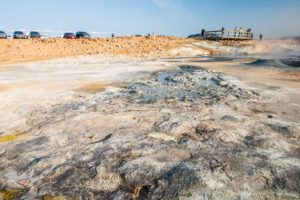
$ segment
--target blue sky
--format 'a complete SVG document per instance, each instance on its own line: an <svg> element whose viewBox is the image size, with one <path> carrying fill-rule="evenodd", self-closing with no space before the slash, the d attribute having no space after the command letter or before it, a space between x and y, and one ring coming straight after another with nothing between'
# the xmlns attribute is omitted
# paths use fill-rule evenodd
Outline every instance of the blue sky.
<svg viewBox="0 0 300 200"><path fill-rule="evenodd" d="M0 10L0 30L7 30L26 29L66 31L73 30L81 30L123 34L144 34L154 32L161 34L184 36L195 33L199 33L203 27L207 30L217 29L223 26L227 28L234 28L235 26L247 28L251 26L256 34L262 33L269 37L277 37L291 35L300 35L300 0L216 0L212 1L208 0L12 0L2 0Z"/></svg>

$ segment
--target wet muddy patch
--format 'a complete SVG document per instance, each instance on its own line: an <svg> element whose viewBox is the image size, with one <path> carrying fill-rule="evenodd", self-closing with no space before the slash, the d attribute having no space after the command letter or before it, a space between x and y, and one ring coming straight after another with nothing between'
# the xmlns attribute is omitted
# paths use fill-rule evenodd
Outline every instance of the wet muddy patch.
<svg viewBox="0 0 300 200"><path fill-rule="evenodd" d="M128 96L137 102L142 103L152 103L161 100L175 99L181 101L193 101L201 99L209 104L214 104L226 98L239 99L247 99L255 94L251 91L243 90L236 85L229 83L222 75L203 68L191 66L180 66L178 70L159 73L154 81L138 82L131 83L128 88L129 93Z"/></svg>
<svg viewBox="0 0 300 200"><path fill-rule="evenodd" d="M95 93L105 91L105 90L107 86L106 84L97 82L93 82L95 83L90 83L86 84L76 90L78 91L88 93Z"/></svg>

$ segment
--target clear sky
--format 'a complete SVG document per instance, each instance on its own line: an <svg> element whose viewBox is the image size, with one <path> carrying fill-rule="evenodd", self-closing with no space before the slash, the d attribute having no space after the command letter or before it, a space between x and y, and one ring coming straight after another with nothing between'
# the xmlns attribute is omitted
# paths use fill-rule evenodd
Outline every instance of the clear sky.
<svg viewBox="0 0 300 200"><path fill-rule="evenodd" d="M223 26L233 29L235 26L247 28L251 27L256 34L262 33L268 37L275 37L296 35L300 35L300 0L195 0L1 0L0 5L0 30L33 29L40 30L71 31L81 30L123 34L143 34L155 32L161 34L184 36L200 32L202 28L209 30L218 29Z"/></svg>

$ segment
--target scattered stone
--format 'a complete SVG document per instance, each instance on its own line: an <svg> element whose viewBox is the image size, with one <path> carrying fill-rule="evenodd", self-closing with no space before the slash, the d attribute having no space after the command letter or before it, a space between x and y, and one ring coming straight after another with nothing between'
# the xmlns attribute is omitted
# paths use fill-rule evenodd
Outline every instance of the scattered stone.
<svg viewBox="0 0 300 200"><path fill-rule="evenodd" d="M68 200L70 199L63 196L54 196L47 194L43 196L42 200Z"/></svg>
<svg viewBox="0 0 300 200"><path fill-rule="evenodd" d="M246 136L244 139L244 143L249 146L257 147L261 147L264 145L265 141L262 139L257 138L253 135L249 136Z"/></svg>
<svg viewBox="0 0 300 200"><path fill-rule="evenodd" d="M214 134L215 135L217 131L218 130L209 128L209 125L205 123L200 123L200 124L196 126L195 131L196 135L200 138L194 138L201 141L205 141L213 138Z"/></svg>
<svg viewBox="0 0 300 200"><path fill-rule="evenodd" d="M229 121L236 122L239 120L237 118L231 115L226 115L222 117L221 120L225 121Z"/></svg>
<svg viewBox="0 0 300 200"><path fill-rule="evenodd" d="M123 182L123 180L121 176L115 173L111 172L108 171L105 167L101 166L97 167L97 176L92 179L93 180L87 181L86 186L91 189L96 190L103 191L107 191L111 192L116 190Z"/></svg>
<svg viewBox="0 0 300 200"><path fill-rule="evenodd" d="M177 141L176 137L168 135L164 133L153 132L153 133L148 134L148 136L153 138L160 139L166 141Z"/></svg>
<svg viewBox="0 0 300 200"><path fill-rule="evenodd" d="M100 138L98 138L95 140L95 138L92 136L89 137L90 140L94 140L94 141L93 142L89 141L90 143L88 144L96 144L102 142L103 142L110 139L112 136L112 134L108 134L106 135L105 135Z"/></svg>
<svg viewBox="0 0 300 200"><path fill-rule="evenodd" d="M286 125L276 124L267 124L267 126L269 126L273 131L286 135L290 135L292 132L291 127Z"/></svg>
<svg viewBox="0 0 300 200"><path fill-rule="evenodd" d="M220 81L218 84L223 87L229 86L228 85L228 83L224 81Z"/></svg>

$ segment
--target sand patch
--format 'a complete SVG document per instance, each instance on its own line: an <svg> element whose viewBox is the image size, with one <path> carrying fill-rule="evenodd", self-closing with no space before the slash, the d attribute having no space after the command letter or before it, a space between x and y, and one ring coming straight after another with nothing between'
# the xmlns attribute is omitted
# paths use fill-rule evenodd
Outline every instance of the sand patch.
<svg viewBox="0 0 300 200"><path fill-rule="evenodd" d="M0 84L0 92L3 91L10 89L9 88L9 86L2 84Z"/></svg>
<svg viewBox="0 0 300 200"><path fill-rule="evenodd" d="M169 50L180 47L193 42L195 40L190 39L171 37L127 37L105 38L78 40L66 40L59 38L28 40L0 40L0 52L4 52L0 56L0 63L3 64L20 63L59 58L72 56L87 55L96 55L100 54L109 55L123 55L123 54L141 57L148 56L150 55L154 57L165 57L165 55Z"/></svg>
<svg viewBox="0 0 300 200"><path fill-rule="evenodd" d="M22 68L21 66L10 66L0 65L0 73L3 73L16 71Z"/></svg>

